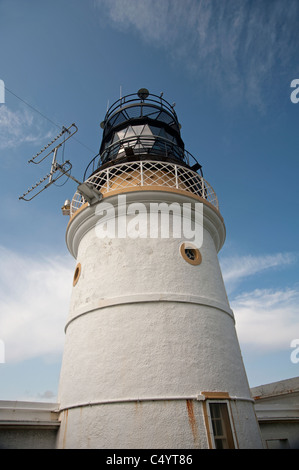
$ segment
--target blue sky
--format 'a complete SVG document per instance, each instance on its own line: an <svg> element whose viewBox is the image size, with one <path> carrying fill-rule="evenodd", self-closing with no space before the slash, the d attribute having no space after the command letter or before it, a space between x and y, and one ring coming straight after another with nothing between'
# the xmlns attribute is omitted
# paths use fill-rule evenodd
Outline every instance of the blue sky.
<svg viewBox="0 0 299 470"><path fill-rule="evenodd" d="M19 201L18 197L50 170L47 163L38 166L28 165L27 161L65 126L75 122L79 129L74 139L65 146L65 157L73 163L72 174L80 180L88 163L98 151L101 140L100 124L109 104L119 98L121 86L123 95L135 92L142 86L157 94L163 91L168 102L175 103L186 148L202 163L205 177L217 192L227 231L226 242L219 256L230 302L235 314L238 336L250 385L254 386L299 375L299 363L291 362L291 342L299 337L299 259L298 243L299 105L291 101L291 81L299 78L299 1L175 0L59 0L43 1L0 0L0 78L6 85L5 102L0 104L1 220L0 243L0 337L5 347L5 363L0 363L0 399L17 400L56 400L64 337L63 329L67 313L75 262L64 245L67 218L62 216L60 208L65 200L74 194L77 186L70 180L60 187L52 186L31 202Z"/></svg>

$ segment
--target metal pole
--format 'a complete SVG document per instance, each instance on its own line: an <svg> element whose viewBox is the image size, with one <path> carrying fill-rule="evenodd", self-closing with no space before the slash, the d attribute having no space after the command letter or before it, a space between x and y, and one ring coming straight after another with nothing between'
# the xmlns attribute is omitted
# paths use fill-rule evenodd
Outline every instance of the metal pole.
<svg viewBox="0 0 299 470"><path fill-rule="evenodd" d="M140 168L141 182L141 186L143 186L143 162L140 162Z"/></svg>
<svg viewBox="0 0 299 470"><path fill-rule="evenodd" d="M58 147L55 147L54 152L53 158L52 161L50 175L49 179L49 183L51 183L54 171L55 171L56 162L56 158Z"/></svg>
<svg viewBox="0 0 299 470"><path fill-rule="evenodd" d="M205 199L206 199L205 195L204 186L204 180L201 176L202 193L201 196Z"/></svg>
<svg viewBox="0 0 299 470"><path fill-rule="evenodd" d="M107 193L109 190L109 167L107 170Z"/></svg>
<svg viewBox="0 0 299 470"><path fill-rule="evenodd" d="M175 165L175 181L176 187L178 190L178 176L177 169L177 165Z"/></svg>

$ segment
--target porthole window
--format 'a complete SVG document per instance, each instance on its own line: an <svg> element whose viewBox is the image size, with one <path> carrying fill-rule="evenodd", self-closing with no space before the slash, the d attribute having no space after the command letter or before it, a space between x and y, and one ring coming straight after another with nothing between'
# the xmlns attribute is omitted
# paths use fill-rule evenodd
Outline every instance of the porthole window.
<svg viewBox="0 0 299 470"><path fill-rule="evenodd" d="M192 265L198 265L201 263L202 259L200 251L195 246L190 243L184 242L180 247L180 252L185 261Z"/></svg>
<svg viewBox="0 0 299 470"><path fill-rule="evenodd" d="M194 261L196 258L196 250L192 248L185 248L185 254L189 260L190 260Z"/></svg>
<svg viewBox="0 0 299 470"><path fill-rule="evenodd" d="M81 272L81 265L82 264L78 263L75 269L75 271L73 279L73 285L74 287L77 283L79 279Z"/></svg>

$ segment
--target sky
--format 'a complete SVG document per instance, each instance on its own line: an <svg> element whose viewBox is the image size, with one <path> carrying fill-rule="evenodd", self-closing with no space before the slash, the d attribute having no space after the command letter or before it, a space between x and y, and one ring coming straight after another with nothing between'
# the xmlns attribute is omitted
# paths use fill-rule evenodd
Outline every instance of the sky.
<svg viewBox="0 0 299 470"><path fill-rule="evenodd" d="M61 205L76 192L76 183L64 177L30 202L19 200L19 196L50 171L48 160L38 165L28 164L28 160L61 131L62 127L76 123L79 132L60 151L59 158L69 159L72 164L72 175L81 181L86 166L99 150L102 134L100 126L108 107L122 95L133 93L145 86L153 94L164 93L165 100L175 103L185 147L202 165L205 178L215 190L226 226L226 243L218 255L231 307L234 312L238 337L250 387L299 376L299 254L298 245L299 103L293 81L299 79L299 0L265 0L43 0L0 0L0 182L1 186L0 275L0 400L56 401L64 340L64 331L76 262L68 252L64 234L69 219L61 214Z"/></svg>

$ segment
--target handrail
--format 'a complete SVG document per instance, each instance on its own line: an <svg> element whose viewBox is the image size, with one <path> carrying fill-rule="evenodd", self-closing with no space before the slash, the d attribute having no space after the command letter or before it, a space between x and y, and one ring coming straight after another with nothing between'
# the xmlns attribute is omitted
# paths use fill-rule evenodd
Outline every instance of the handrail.
<svg viewBox="0 0 299 470"><path fill-rule="evenodd" d="M207 201L219 210L218 199L214 190L210 184L201 176L189 167L170 162L146 160L142 161L137 161L120 163L95 172L85 181L92 184L99 191L106 195L114 191L137 187L136 190L146 187L150 190L150 187L161 188L161 190L171 188L177 190L182 190L199 196ZM86 202L83 196L77 191L72 200L70 214L71 216Z"/></svg>
<svg viewBox="0 0 299 470"><path fill-rule="evenodd" d="M160 96L154 94L150 94L144 99L140 98L136 92L132 94L126 95L115 101L109 108L106 113L105 118L106 122L114 113L117 109L121 109L125 105L135 102L140 103L149 103L149 104L153 103L158 104L160 108L165 109L172 114L177 122L178 123L177 115L172 105L162 97L162 93Z"/></svg>
<svg viewBox="0 0 299 470"><path fill-rule="evenodd" d="M122 139L121 139L113 143L102 152L97 154L89 163L84 173L83 180L86 180L89 168L92 167L92 170L89 176L98 168L105 163L107 158L111 155L113 156L117 155L121 152L125 153L127 147L132 147L136 156L146 155L147 157L152 156L161 156L165 157L170 156L191 166L196 164L202 173L201 166L193 155L189 152L168 139L160 136L146 135L137 135ZM116 158L111 158L111 160L116 160Z"/></svg>

